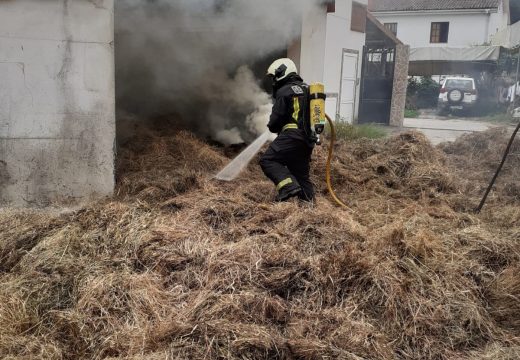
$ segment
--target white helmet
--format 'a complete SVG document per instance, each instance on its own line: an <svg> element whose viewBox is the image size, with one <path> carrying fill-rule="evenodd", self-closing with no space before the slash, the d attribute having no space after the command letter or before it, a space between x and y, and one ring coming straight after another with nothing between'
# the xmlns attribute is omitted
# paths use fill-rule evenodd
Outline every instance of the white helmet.
<svg viewBox="0 0 520 360"><path fill-rule="evenodd" d="M290 59L286 58L282 58L277 60L272 63L267 72L267 76L272 76L276 82L280 81L284 79L291 74L298 74L298 70L294 62Z"/></svg>

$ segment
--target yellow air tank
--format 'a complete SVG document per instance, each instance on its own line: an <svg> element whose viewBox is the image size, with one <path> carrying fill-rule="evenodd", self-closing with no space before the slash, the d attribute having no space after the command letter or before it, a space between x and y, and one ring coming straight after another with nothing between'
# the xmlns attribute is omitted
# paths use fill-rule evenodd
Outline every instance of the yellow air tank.
<svg viewBox="0 0 520 360"><path fill-rule="evenodd" d="M311 130L315 133L318 140L317 145L321 144L321 135L324 131L326 122L327 122L325 110L325 102L326 98L324 85L320 83L314 83L309 86L310 100L310 112L311 110L310 119Z"/></svg>

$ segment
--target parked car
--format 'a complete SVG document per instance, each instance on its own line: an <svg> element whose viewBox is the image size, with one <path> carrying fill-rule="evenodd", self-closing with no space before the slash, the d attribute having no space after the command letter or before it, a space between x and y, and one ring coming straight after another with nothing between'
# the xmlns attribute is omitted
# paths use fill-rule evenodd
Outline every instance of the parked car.
<svg viewBox="0 0 520 360"><path fill-rule="evenodd" d="M466 111L471 109L476 105L478 97L475 81L473 78L465 77L447 77L442 84L439 95L438 108L440 113L446 113L452 110L462 110Z"/></svg>

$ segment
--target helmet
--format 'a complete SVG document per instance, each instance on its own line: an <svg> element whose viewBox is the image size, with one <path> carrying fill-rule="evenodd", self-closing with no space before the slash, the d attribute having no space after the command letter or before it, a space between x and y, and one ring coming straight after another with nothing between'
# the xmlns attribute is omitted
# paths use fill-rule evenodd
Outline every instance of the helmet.
<svg viewBox="0 0 520 360"><path fill-rule="evenodd" d="M267 72L267 76L273 77L274 82L278 82L284 79L291 74L298 74L298 70L294 62L290 59L286 58L282 58L277 60L272 63Z"/></svg>

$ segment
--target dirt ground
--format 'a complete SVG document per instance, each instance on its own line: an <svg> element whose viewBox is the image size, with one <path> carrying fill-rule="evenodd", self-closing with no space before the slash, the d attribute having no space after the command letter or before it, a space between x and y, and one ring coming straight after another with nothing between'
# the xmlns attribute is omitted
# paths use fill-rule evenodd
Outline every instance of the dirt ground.
<svg viewBox="0 0 520 360"><path fill-rule="evenodd" d="M463 136L457 142L434 147L422 133L407 132L388 139L338 143L333 173L335 189L351 210L340 209L331 202L324 184L326 147L315 150L312 175L319 194L315 207L295 201L275 205L273 186L263 177L255 160L235 183L216 183L211 176L229 161L232 151L204 143L188 132L150 130L128 142L119 152L116 196L61 215L38 211L8 211L0 214L0 357L4 359L434 359L520 359L520 173L520 144L518 140L497 186L482 214L472 212L506 144L507 131L498 129Z"/></svg>

